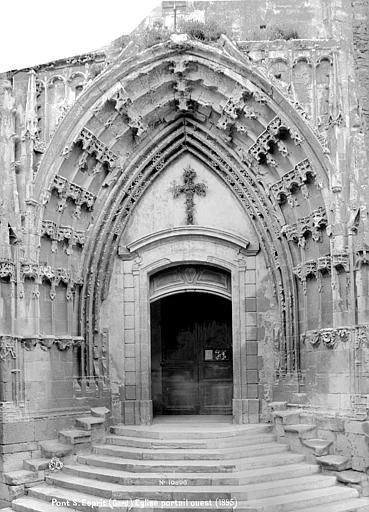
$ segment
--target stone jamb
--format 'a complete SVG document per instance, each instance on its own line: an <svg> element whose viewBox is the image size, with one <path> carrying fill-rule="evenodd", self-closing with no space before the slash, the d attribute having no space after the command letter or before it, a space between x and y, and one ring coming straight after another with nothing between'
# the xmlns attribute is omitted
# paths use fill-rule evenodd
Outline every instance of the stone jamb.
<svg viewBox="0 0 369 512"><path fill-rule="evenodd" d="M189 264L197 264L214 266L230 272L232 283L233 370L234 385L233 416L234 423L245 423L258 421L258 399L248 400L247 396L246 355L246 325L245 310L247 257L256 255L257 249L246 250L248 243L221 238L215 240L213 236L209 236L205 227L202 237L198 232L184 236L175 233L171 236L164 236L161 240L155 236L146 244L140 245L134 254L136 258L133 266L135 310L134 323L134 334L136 361L135 379L136 391L135 400L123 400L122 409L125 423L135 423L150 424L153 419L151 392L151 351L150 328L150 276L170 266ZM124 258L123 267L129 268L132 262ZM137 243L131 243L130 246L137 247ZM247 415L249 410L253 411L251 416ZM201 231L200 227L196 226L197 230ZM249 401L256 402L250 405Z"/></svg>

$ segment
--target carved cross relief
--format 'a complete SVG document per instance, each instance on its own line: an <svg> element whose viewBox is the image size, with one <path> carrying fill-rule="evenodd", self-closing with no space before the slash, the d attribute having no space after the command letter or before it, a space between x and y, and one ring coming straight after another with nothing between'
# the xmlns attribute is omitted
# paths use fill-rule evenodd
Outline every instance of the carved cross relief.
<svg viewBox="0 0 369 512"><path fill-rule="evenodd" d="M178 198L181 194L185 194L186 218L186 223L190 225L194 224L194 214L195 204L194 199L195 195L202 197L206 196L206 189L207 187L205 183L194 183L197 174L189 164L184 170L183 175L183 185L174 185L173 190L173 197Z"/></svg>

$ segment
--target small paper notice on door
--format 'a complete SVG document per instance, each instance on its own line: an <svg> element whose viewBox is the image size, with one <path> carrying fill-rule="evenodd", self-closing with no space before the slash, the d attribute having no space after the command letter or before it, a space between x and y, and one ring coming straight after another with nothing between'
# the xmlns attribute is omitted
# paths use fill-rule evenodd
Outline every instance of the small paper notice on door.
<svg viewBox="0 0 369 512"><path fill-rule="evenodd" d="M213 350L211 350L207 349L206 351L205 349L205 361L209 361L213 360Z"/></svg>

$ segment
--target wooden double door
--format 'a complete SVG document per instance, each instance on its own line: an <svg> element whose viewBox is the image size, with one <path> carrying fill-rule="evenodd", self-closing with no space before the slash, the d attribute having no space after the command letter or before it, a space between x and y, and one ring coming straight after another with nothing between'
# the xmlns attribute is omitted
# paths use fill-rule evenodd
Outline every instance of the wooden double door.
<svg viewBox="0 0 369 512"><path fill-rule="evenodd" d="M152 377L154 414L231 414L233 390L231 301L212 294L187 292L164 298L152 304L151 314L152 366Z"/></svg>

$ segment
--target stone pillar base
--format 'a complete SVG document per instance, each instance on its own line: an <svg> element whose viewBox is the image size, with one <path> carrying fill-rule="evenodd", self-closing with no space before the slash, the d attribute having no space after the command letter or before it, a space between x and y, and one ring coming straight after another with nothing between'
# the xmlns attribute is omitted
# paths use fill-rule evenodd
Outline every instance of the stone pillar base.
<svg viewBox="0 0 369 512"><path fill-rule="evenodd" d="M152 400L123 400L122 403L122 419L125 425L130 425L151 424L153 420L153 411Z"/></svg>
<svg viewBox="0 0 369 512"><path fill-rule="evenodd" d="M233 424L239 424L260 423L260 399L233 399L232 403L233 417Z"/></svg>

